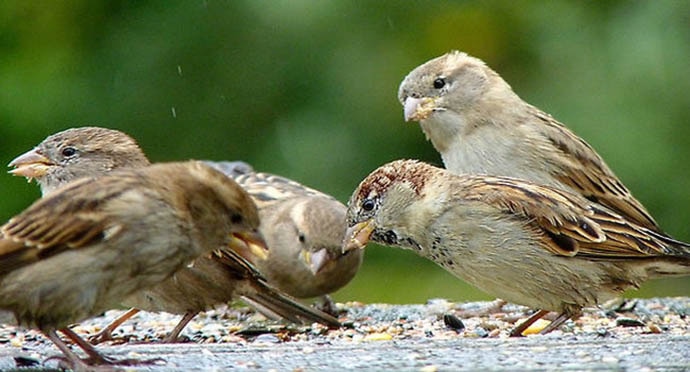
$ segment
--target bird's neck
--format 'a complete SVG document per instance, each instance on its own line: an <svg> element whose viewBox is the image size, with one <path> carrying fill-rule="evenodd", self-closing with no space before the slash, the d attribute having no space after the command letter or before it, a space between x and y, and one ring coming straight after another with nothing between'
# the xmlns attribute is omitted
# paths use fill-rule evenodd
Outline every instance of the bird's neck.
<svg viewBox="0 0 690 372"><path fill-rule="evenodd" d="M491 109L482 111L466 110L460 112L447 110L439 112L420 124L427 137L441 155L445 168L455 173L478 174L486 174L533 179L544 179L546 170L541 162L533 162L535 154L525 153L525 142L534 142L536 148L541 148L537 142L541 141L522 124L527 118L515 115L515 111L520 111L516 105L525 103L512 101L511 105L497 104L501 102L490 101L480 106ZM506 121L501 117L510 117L514 120Z"/></svg>
<svg viewBox="0 0 690 372"><path fill-rule="evenodd" d="M431 118L420 122L420 126L426 137L432 143L434 147L439 153L443 154L449 151L458 145L456 144L462 140L462 135L466 130L467 124L463 115L459 115L452 112L438 112Z"/></svg>

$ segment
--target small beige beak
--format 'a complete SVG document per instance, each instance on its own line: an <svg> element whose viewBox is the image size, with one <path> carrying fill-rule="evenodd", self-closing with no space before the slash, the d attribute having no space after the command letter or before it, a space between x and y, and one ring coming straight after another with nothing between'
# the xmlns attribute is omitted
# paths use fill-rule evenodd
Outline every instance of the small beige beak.
<svg viewBox="0 0 690 372"><path fill-rule="evenodd" d="M255 231L253 232L247 232L233 233L232 238L229 244L229 247L245 259L252 263L255 263L257 259L262 260L266 260L269 254L269 250L266 243L260 233Z"/></svg>
<svg viewBox="0 0 690 372"><path fill-rule="evenodd" d="M413 121L420 121L425 119L433 112L435 105L433 99L429 98L421 98L407 97L404 102L404 117L406 122Z"/></svg>
<svg viewBox="0 0 690 372"><path fill-rule="evenodd" d="M39 178L46 174L51 167L56 165L41 153L35 148L13 159L8 165L8 166L16 168L8 172L16 176L22 176L30 179L35 178Z"/></svg>
<svg viewBox="0 0 690 372"><path fill-rule="evenodd" d="M323 248L313 253L305 250L301 254L302 258L313 274L316 275L324 269L330 261L328 253L325 248Z"/></svg>
<svg viewBox="0 0 690 372"><path fill-rule="evenodd" d="M353 226L349 227L346 231L342 249L343 254L356 249L363 249L367 244L370 238L375 229L375 224L372 218L371 219L358 223Z"/></svg>

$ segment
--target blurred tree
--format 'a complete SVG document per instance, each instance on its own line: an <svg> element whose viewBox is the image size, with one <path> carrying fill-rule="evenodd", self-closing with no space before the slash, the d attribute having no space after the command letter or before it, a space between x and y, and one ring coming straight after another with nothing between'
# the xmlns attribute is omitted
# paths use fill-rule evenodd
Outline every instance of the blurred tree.
<svg viewBox="0 0 690 372"><path fill-rule="evenodd" d="M97 125L121 129L135 137L154 161L194 158L245 159L258 169L287 176L330 193L345 202L359 181L375 167L396 158L417 158L440 165L440 159L416 125L405 123L396 96L398 83L415 66L455 48L482 58L503 76L523 98L555 116L592 144L667 230L679 239L690 240L690 125L690 80L684 75L690 59L690 1L639 2L421 1L242 1L109 1L73 0L68 2L0 1L0 160L6 163L52 133L72 126ZM488 298L408 252L372 246L360 276L336 297L341 300L418 302L434 296L463 300ZM39 196L37 188L9 175L0 178L0 216L5 221ZM650 283L641 295L687 295L690 289L688 278Z"/></svg>

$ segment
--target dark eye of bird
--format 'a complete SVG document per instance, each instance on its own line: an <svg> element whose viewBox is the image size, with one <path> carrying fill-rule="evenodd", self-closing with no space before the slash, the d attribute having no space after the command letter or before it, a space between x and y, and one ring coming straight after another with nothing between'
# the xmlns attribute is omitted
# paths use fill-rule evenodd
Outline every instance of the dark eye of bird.
<svg viewBox="0 0 690 372"><path fill-rule="evenodd" d="M63 156L68 157L70 157L76 154L77 150L73 147L64 147L61 152Z"/></svg>
<svg viewBox="0 0 690 372"><path fill-rule="evenodd" d="M306 240L306 238L304 234L300 233L298 236L298 238L300 242L300 243L304 243Z"/></svg>
<svg viewBox="0 0 690 372"><path fill-rule="evenodd" d="M231 221L233 224L237 224L241 223L243 219L241 215L239 214L232 214L231 217Z"/></svg>
<svg viewBox="0 0 690 372"><path fill-rule="evenodd" d="M364 211L370 211L374 209L375 205L375 204L374 200L370 199L367 199L363 201L361 206Z"/></svg>
<svg viewBox="0 0 690 372"><path fill-rule="evenodd" d="M433 85L435 89L440 89L444 87L446 83L445 79L441 78L438 78L434 80Z"/></svg>

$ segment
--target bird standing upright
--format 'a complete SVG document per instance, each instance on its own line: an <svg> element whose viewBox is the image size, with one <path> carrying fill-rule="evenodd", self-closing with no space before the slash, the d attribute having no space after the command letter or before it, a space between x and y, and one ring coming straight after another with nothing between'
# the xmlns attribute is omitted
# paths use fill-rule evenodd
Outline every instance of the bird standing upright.
<svg viewBox="0 0 690 372"><path fill-rule="evenodd" d="M454 173L479 174L514 177L580 194L589 200L603 205L634 223L659 232L660 228L644 206L636 199L591 146L548 114L522 100L500 76L482 61L461 52L454 51L429 61L411 71L399 86L398 97L404 108L405 121L418 121L427 138L441 155L446 168Z"/></svg>

